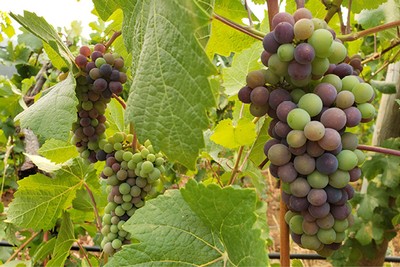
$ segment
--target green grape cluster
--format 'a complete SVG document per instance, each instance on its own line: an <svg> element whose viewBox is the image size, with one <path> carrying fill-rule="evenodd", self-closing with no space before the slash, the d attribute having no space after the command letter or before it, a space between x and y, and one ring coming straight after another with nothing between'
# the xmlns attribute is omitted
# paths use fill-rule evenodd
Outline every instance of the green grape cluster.
<svg viewBox="0 0 400 267"><path fill-rule="evenodd" d="M124 67L124 60L116 54L106 53L106 47L102 44L96 44L92 51L87 45L80 48L80 54L76 57L75 62L81 70L80 76L77 77L76 95L79 101L77 115L77 120L72 126L73 133L72 142L77 148L83 158L87 158L91 162L95 162L98 160L105 160L105 153L99 149L99 141L105 138L104 133L107 127L106 117L104 115L107 105L110 101L113 94L119 95L123 88L122 84L126 82L127 78Z"/></svg>
<svg viewBox="0 0 400 267"><path fill-rule="evenodd" d="M122 245L130 243L131 236L123 227L124 223L134 214L137 209L144 206L146 197L154 195L158 181L164 171L164 159L161 153L156 153L148 140L141 146L137 150L132 148L133 135L118 132L111 137L100 141L99 146L106 154L106 164L100 176L107 181L108 203L103 218L103 224L101 232L103 236L101 246L104 252L110 255L120 249Z"/></svg>
<svg viewBox="0 0 400 267"><path fill-rule="evenodd" d="M276 14L272 21L273 30L265 36L263 43L265 49L261 55L261 60L267 68L250 72L246 79L246 84L238 93L238 97L243 103L250 104L250 111L256 118L268 114L272 119L267 132L272 138L265 143L264 152L270 162L269 169L271 174L280 179L283 192L281 197L289 209L285 218L290 228L292 239L302 247L315 250L320 254L326 256L339 248L345 237L345 231L353 221L351 205L347 202L354 196L354 190L350 183L358 180L361 176L360 166L366 157L358 148L358 137L347 129L374 119L375 109L371 103L375 96L374 89L358 76L362 68L360 56L348 57L346 48L340 41L335 39L335 34L322 20L313 18L309 10L301 8L292 15L285 12Z"/></svg>

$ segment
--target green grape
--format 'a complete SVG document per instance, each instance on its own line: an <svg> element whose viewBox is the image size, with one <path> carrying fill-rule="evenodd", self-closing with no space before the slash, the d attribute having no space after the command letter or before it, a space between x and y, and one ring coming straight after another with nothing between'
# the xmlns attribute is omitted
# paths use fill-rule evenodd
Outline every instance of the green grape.
<svg viewBox="0 0 400 267"><path fill-rule="evenodd" d="M106 64L106 60L104 58L100 57L96 59L95 64L97 68L99 68L104 64Z"/></svg>
<svg viewBox="0 0 400 267"><path fill-rule="evenodd" d="M122 132L118 132L114 134L113 137L114 141L120 143L122 143L124 141L125 137L125 133Z"/></svg>
<svg viewBox="0 0 400 267"><path fill-rule="evenodd" d="M153 154L148 154L146 158L148 160L146 161L155 162L156 156Z"/></svg>
<svg viewBox="0 0 400 267"><path fill-rule="evenodd" d="M329 31L325 29L318 29L313 32L311 36L308 40L308 43L312 45L315 51L316 55L316 56L321 57L321 58L330 56L332 52L331 46L333 42L333 37L330 31Z"/></svg>
<svg viewBox="0 0 400 267"><path fill-rule="evenodd" d="M144 161L141 167L141 168L144 172L145 173L147 174L153 171L154 167L152 162L148 161Z"/></svg>
<svg viewBox="0 0 400 267"><path fill-rule="evenodd" d="M164 158L160 157L157 157L155 161L155 165L158 166L159 166L163 165L165 161Z"/></svg>
<svg viewBox="0 0 400 267"><path fill-rule="evenodd" d="M365 153L362 151L358 149L356 149L352 151L356 154L356 155L358 159L358 165L359 165L363 164L366 158Z"/></svg>
<svg viewBox="0 0 400 267"><path fill-rule="evenodd" d="M132 198L133 197L129 194L124 194L122 197L123 201L126 202L130 202Z"/></svg>
<svg viewBox="0 0 400 267"><path fill-rule="evenodd" d="M334 242L336 243L340 243L343 242L346 237L346 233L344 232L336 232L336 238Z"/></svg>
<svg viewBox="0 0 400 267"><path fill-rule="evenodd" d="M129 151L125 151L123 154L123 160L127 162L131 160L133 155L133 153Z"/></svg>
<svg viewBox="0 0 400 267"><path fill-rule="evenodd" d="M318 239L324 244L329 244L333 243L336 239L336 234L335 230L331 229L319 229L318 233L317 234Z"/></svg>
<svg viewBox="0 0 400 267"><path fill-rule="evenodd" d="M282 77L287 75L288 63L280 60L277 54L274 54L269 58L268 63L269 69L275 74Z"/></svg>
<svg viewBox="0 0 400 267"><path fill-rule="evenodd" d="M112 218L111 214L105 214L103 217L103 223L109 225L111 224L111 218Z"/></svg>
<svg viewBox="0 0 400 267"><path fill-rule="evenodd" d="M337 75L333 74L330 74L326 75L322 78L321 83L328 83L332 85L336 88L337 92L339 92L341 91L343 86L342 81Z"/></svg>
<svg viewBox="0 0 400 267"><path fill-rule="evenodd" d="M125 210L120 206L117 206L115 210L115 214L118 216L123 216L125 214Z"/></svg>
<svg viewBox="0 0 400 267"><path fill-rule="evenodd" d="M321 98L317 95L313 93L307 93L301 97L298 103L298 107L306 111L307 111L311 118L317 115L321 112L323 105Z"/></svg>
<svg viewBox="0 0 400 267"><path fill-rule="evenodd" d="M109 233L110 233L110 225L103 225L102 230L101 228L101 233L104 237L105 236Z"/></svg>
<svg viewBox="0 0 400 267"><path fill-rule="evenodd" d="M141 192L141 188L137 186L132 186L130 190L130 195L131 193L132 197L136 197L140 196Z"/></svg>
<svg viewBox="0 0 400 267"><path fill-rule="evenodd" d="M289 224L290 220L293 216L298 215L298 214L292 211L288 210L285 214L285 221L288 225Z"/></svg>
<svg viewBox="0 0 400 267"><path fill-rule="evenodd" d="M117 150L122 150L123 148L122 144L117 142L116 144L115 142L113 146L114 150L119 151Z"/></svg>
<svg viewBox="0 0 400 267"><path fill-rule="evenodd" d="M375 115L375 109L373 105L369 103L365 103L357 105L357 107L361 113L363 119L370 119L374 117Z"/></svg>
<svg viewBox="0 0 400 267"><path fill-rule="evenodd" d="M324 75L329 68L330 63L328 59L326 58L320 58L316 57L312 62L311 64L312 66L312 74L315 75Z"/></svg>
<svg viewBox="0 0 400 267"><path fill-rule="evenodd" d="M116 239L112 241L112 247L115 249L119 249L122 245L122 244L121 240L117 239Z"/></svg>
<svg viewBox="0 0 400 267"><path fill-rule="evenodd" d="M82 105L82 109L86 111L91 111L89 110L93 109L93 102L89 101L84 101L86 102L82 102L81 107Z"/></svg>
<svg viewBox="0 0 400 267"><path fill-rule="evenodd" d="M283 44L279 46L277 53L280 60L284 62L290 62L294 57L294 45L290 43L291 44Z"/></svg>
<svg viewBox="0 0 400 267"><path fill-rule="evenodd" d="M317 121L309 121L311 122L307 123L304 129L304 134L307 139L313 141L317 141L323 138L323 137L325 133L325 128L323 124L321 122Z"/></svg>
<svg viewBox="0 0 400 267"><path fill-rule="evenodd" d="M337 232L344 232L349 226L348 220L347 219L341 220L339 220L335 219L335 224L334 222L333 229Z"/></svg>
<svg viewBox="0 0 400 267"><path fill-rule="evenodd" d="M311 121L310 114L309 116L308 112L303 109L299 108L295 108L288 113L287 118L287 122L290 127L295 130L303 130L306 124Z"/></svg>
<svg viewBox="0 0 400 267"><path fill-rule="evenodd" d="M133 142L134 136L133 134L127 134L125 140L126 142L131 143Z"/></svg>
<svg viewBox="0 0 400 267"><path fill-rule="evenodd" d="M110 255L113 254L115 250L114 249L111 243L112 242L110 242L106 243L103 247L104 254L105 253Z"/></svg>
<svg viewBox="0 0 400 267"><path fill-rule="evenodd" d="M116 151L114 156L116 160L121 162L122 160L123 162L123 156L124 152L123 150L120 150Z"/></svg>
<svg viewBox="0 0 400 267"><path fill-rule="evenodd" d="M303 234L301 237L301 243L303 247L309 249L316 250L320 247L322 243L321 242L316 235L309 235Z"/></svg>
<svg viewBox="0 0 400 267"><path fill-rule="evenodd" d="M340 170L336 170L333 174L329 175L329 185L333 186L332 187L340 189L340 188L344 188L350 181L350 174L346 171Z"/></svg>
<svg viewBox="0 0 400 267"><path fill-rule="evenodd" d="M122 195L127 194L129 193L131 189L130 185L126 183L123 183L119 185L119 191Z"/></svg>
<svg viewBox="0 0 400 267"><path fill-rule="evenodd" d="M136 164L133 160L133 159L129 161L128 164L128 169L133 170L136 168Z"/></svg>
<svg viewBox="0 0 400 267"><path fill-rule="evenodd" d="M247 74L246 79L246 84L251 88L255 88L259 86L264 86L266 82L265 77L263 70L255 70L257 71L252 71Z"/></svg>
<svg viewBox="0 0 400 267"><path fill-rule="evenodd" d="M120 206L126 211L127 211L131 209L133 205L132 203L124 203Z"/></svg>
<svg viewBox="0 0 400 267"><path fill-rule="evenodd" d="M110 227L110 231L111 233L115 233L115 235L118 231L118 229L117 225L111 225Z"/></svg>
<svg viewBox="0 0 400 267"><path fill-rule="evenodd" d="M305 18L298 20L294 25L294 31L295 39L300 40L305 40L310 38L311 37L312 37L314 30L314 22L310 19Z"/></svg>
<svg viewBox="0 0 400 267"><path fill-rule="evenodd" d="M354 94L355 100L356 103L359 104L365 103L372 99L374 95L374 90L371 85L370 85L367 83L360 83L358 84L357 84L353 87L352 92Z"/></svg>
<svg viewBox="0 0 400 267"><path fill-rule="evenodd" d="M306 94L305 93L304 90L300 89L295 89L291 91L290 94L292 98L292 101L297 104L302 96Z"/></svg>
<svg viewBox="0 0 400 267"><path fill-rule="evenodd" d="M268 68L265 72L265 77L266 83L273 85L275 85L279 83L280 81L280 77L274 73L269 69Z"/></svg>
<svg viewBox="0 0 400 267"><path fill-rule="evenodd" d="M144 188L147 184L147 179L144 178L139 176L139 177L136 178L136 185L141 188Z"/></svg>
<svg viewBox="0 0 400 267"><path fill-rule="evenodd" d="M334 41L332 44L331 48L333 52L332 53L328 58L331 64L337 64L343 61L347 55L347 50L345 46L341 43L337 41Z"/></svg>
<svg viewBox="0 0 400 267"><path fill-rule="evenodd" d="M104 175L108 176L109 177L113 175L114 173L114 172L111 167L106 166L103 170Z"/></svg>
<svg viewBox="0 0 400 267"><path fill-rule="evenodd" d="M119 230L118 235L121 237L126 237L128 233L129 232L127 232L123 230Z"/></svg>
<svg viewBox="0 0 400 267"><path fill-rule="evenodd" d="M302 224L303 222L303 217L300 215L296 215L292 217L289 222L289 227L292 232L296 234L303 234Z"/></svg>
<svg viewBox="0 0 400 267"><path fill-rule="evenodd" d="M307 180L311 187L313 188L320 189L324 188L328 185L329 181L329 177L327 175L323 174L316 170L307 176Z"/></svg>
<svg viewBox="0 0 400 267"><path fill-rule="evenodd" d="M156 168L154 168L153 171L150 172L148 176L149 176L149 180L152 182L160 178L161 174L160 170Z"/></svg>
<svg viewBox="0 0 400 267"><path fill-rule="evenodd" d="M286 138L287 142L290 146L290 147L297 148L301 147L306 143L307 139L303 131L299 130L291 130L288 134Z"/></svg>
<svg viewBox="0 0 400 267"><path fill-rule="evenodd" d="M338 160L338 168L345 171L349 171L350 170L357 166L358 162L358 158L356 154L353 151L349 150L343 150L336 156Z"/></svg>
<svg viewBox="0 0 400 267"><path fill-rule="evenodd" d="M135 207L134 207L125 213L127 214L127 215L131 217L131 215L132 217L135 212L137 208Z"/></svg>
<svg viewBox="0 0 400 267"><path fill-rule="evenodd" d="M146 158L149 153L150 153L148 149L144 148L145 149L142 149L140 153L141 153L141 156L144 160Z"/></svg>
<svg viewBox="0 0 400 267"><path fill-rule="evenodd" d="M123 169L120 169L117 173L117 175L116 176L119 181L123 181L127 179L128 175L127 171Z"/></svg>
<svg viewBox="0 0 400 267"><path fill-rule="evenodd" d="M119 184L119 180L118 180L116 175L111 175L113 176L109 176L107 180L107 184L110 185L115 185Z"/></svg>
<svg viewBox="0 0 400 267"><path fill-rule="evenodd" d="M113 216L111 220L111 222L113 225L117 225L120 220L121 219L117 216Z"/></svg>
<svg viewBox="0 0 400 267"><path fill-rule="evenodd" d="M354 87L360 83L360 82L356 76L352 75L341 78L343 79L342 80L342 90L352 91Z"/></svg>
<svg viewBox="0 0 400 267"><path fill-rule="evenodd" d="M106 206L104 210L106 214L107 213L111 213L111 211L113 211L117 206L117 204L113 202L109 202Z"/></svg>
<svg viewBox="0 0 400 267"><path fill-rule="evenodd" d="M142 159L142 154L139 152L138 152L134 154L133 153L132 160L135 164L136 163L142 162L143 158Z"/></svg>
<svg viewBox="0 0 400 267"><path fill-rule="evenodd" d="M140 208L144 206L144 201L141 200L137 203L135 203L135 206L138 208Z"/></svg>
<svg viewBox="0 0 400 267"><path fill-rule="evenodd" d="M113 152L114 150L113 145L111 143L106 143L108 144L105 144L103 149L107 154L108 152L108 154Z"/></svg>

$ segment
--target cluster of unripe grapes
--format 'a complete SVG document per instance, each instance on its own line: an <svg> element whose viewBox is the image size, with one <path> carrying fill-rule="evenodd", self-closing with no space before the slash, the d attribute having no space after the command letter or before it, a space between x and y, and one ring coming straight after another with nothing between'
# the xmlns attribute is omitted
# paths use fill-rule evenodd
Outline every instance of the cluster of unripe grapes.
<svg viewBox="0 0 400 267"><path fill-rule="evenodd" d="M136 210L144 205L146 196L155 194L155 187L161 175L164 171L164 160L161 154L155 152L150 142L146 141L143 146L140 146L137 150L132 148L133 135L120 132L114 134L111 138L100 140L99 147L104 153L106 164L100 176L107 181L108 202L103 218L101 231L103 238L101 245L104 252L110 255L121 248L122 245L130 243L131 236L123 227L124 223L134 214Z"/></svg>
<svg viewBox="0 0 400 267"><path fill-rule="evenodd" d="M271 174L280 179L283 192L281 196L289 210L284 217L290 228L292 239L302 247L315 250L322 255L328 255L339 248L345 237L345 231L352 222L351 207L348 201L354 194L354 188L348 183L356 181L361 177L360 165L365 159L363 152L357 149L358 139L356 135L345 130L373 119L376 112L371 102L374 98L374 89L362 80L358 75L362 69L360 56L348 58L346 48L340 41L335 39L335 34L323 20L312 18L310 11L302 7L292 15L284 12L276 14L272 21L273 30L265 36L263 43L265 51L261 54L261 60L267 68L248 73L246 84L237 94L241 101L250 105L250 111L256 118L267 114L273 118L269 126L268 133L272 138L264 145L264 152L270 162L269 169Z"/></svg>
<svg viewBox="0 0 400 267"><path fill-rule="evenodd" d="M98 155L99 151L98 142L104 137L104 133L106 129L106 118L104 115L106 108L113 94L118 95L122 92L123 88L122 84L126 82L127 77L124 71L124 60L116 54L106 53L106 47L102 44L95 44L93 51L87 46L80 47L80 54L75 58L75 62L81 71L77 79L76 95L79 100L77 116L78 120L73 125L72 129L74 134L72 138L72 142L77 148L83 158L87 158L92 162L99 160Z"/></svg>

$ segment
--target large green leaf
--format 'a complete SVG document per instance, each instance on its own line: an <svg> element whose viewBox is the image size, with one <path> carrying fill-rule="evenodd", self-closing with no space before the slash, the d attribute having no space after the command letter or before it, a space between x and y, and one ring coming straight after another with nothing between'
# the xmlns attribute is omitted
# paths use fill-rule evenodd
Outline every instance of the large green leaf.
<svg viewBox="0 0 400 267"><path fill-rule="evenodd" d="M22 128L30 128L38 135L45 139L55 138L61 140L67 140L68 138L72 123L76 120L76 115L78 100L75 94L75 80L72 74L70 73L65 80L57 84L50 89L50 91L31 106L15 117L15 120L20 120Z"/></svg>
<svg viewBox="0 0 400 267"><path fill-rule="evenodd" d="M72 206L72 201L76 195L76 191L82 187L85 183L95 189L91 181L96 177L96 173L92 165L87 164L83 159L75 158L54 174L54 179L39 173L28 177L22 180L18 181L19 188L15 194L14 199L11 203L8 212L8 220L18 226L39 230L41 229L46 230L50 229L55 225L56 221L60 216L62 211Z"/></svg>
<svg viewBox="0 0 400 267"><path fill-rule="evenodd" d="M19 187L9 208L8 213L8 220L19 226L36 230L49 230L55 225L56 221L60 216L63 209L65 209L71 205L71 202L75 196L76 190L81 187L83 181L75 177L57 177L53 179L42 174L39 173L32 176L30 176L18 182Z"/></svg>
<svg viewBox="0 0 400 267"><path fill-rule="evenodd" d="M224 119L219 122L210 138L213 141L218 144L228 148L235 148L246 145L250 145L254 142L256 138L255 125L252 121L246 118L241 118L237 123L237 125L234 125L232 119Z"/></svg>
<svg viewBox="0 0 400 267"><path fill-rule="evenodd" d="M226 56L229 56L231 52L239 52L246 48L247 48L257 40L227 25L216 19L213 19L211 23L211 35L206 48L207 54L212 58L215 53ZM214 12L237 23L242 24L242 19L248 17L248 14L241 0L215 0Z"/></svg>
<svg viewBox="0 0 400 267"><path fill-rule="evenodd" d="M263 48L261 43L257 42L247 49L236 55L233 60L231 67L223 69L223 76L225 91L229 96L234 95L246 84L246 77L249 72L255 70L261 69L263 65L259 61L261 53Z"/></svg>
<svg viewBox="0 0 400 267"><path fill-rule="evenodd" d="M56 163L62 163L67 161L73 158L78 156L79 154L76 149L76 147L68 142L54 139L50 139L45 141L45 143L41 146L39 150L38 149L39 154L47 158Z"/></svg>
<svg viewBox="0 0 400 267"><path fill-rule="evenodd" d="M188 1L168 0L163 1L153 0L127 2L123 7L124 17L123 35L129 52L133 55L133 72L134 77L126 109L126 121L133 122L140 142L150 139L154 146L164 152L170 160L180 162L192 170L200 148L205 147L202 132L208 125L206 110L216 104L209 83L208 78L215 70L195 36L194 31L210 22L210 15L203 9L209 7L209 0L205 1L195 0Z"/></svg>
<svg viewBox="0 0 400 267"><path fill-rule="evenodd" d="M375 1L367 0L359 0L355 1L352 1L351 11L355 13L359 13L362 11L360 10L369 9L373 9L378 8L378 6L388 1L383 0L373 0ZM349 0L343 0L342 5L346 7L348 7Z"/></svg>
<svg viewBox="0 0 400 267"><path fill-rule="evenodd" d="M258 166L266 159L266 155L264 153L264 146L267 141L272 138L268 135L268 128L271 121L270 117L269 119L266 119L262 122L258 121L256 125L257 128L259 128L257 137L252 148L252 150L249 156L249 159L257 166Z"/></svg>
<svg viewBox="0 0 400 267"><path fill-rule="evenodd" d="M260 229L253 229L256 218L255 212L256 208L256 195L254 191L249 189L234 189L230 187L223 189L214 185L204 186L192 181L187 184L185 189L180 192L176 190L168 191L163 195L153 200L148 201L144 207L136 211L132 218L123 227L133 235L139 242L125 247L110 260L107 266L264 266L268 264L265 248L265 244L260 238Z"/></svg>
<svg viewBox="0 0 400 267"><path fill-rule="evenodd" d="M107 21L108 19L112 14L118 7L118 2L114 0L93 0L94 5L100 17L103 21Z"/></svg>
<svg viewBox="0 0 400 267"><path fill-rule="evenodd" d="M47 266L64 266L65 261L70 252L73 243L76 241L74 233L74 227L70 218L70 213L64 212L62 218L61 226L55 245L53 253L52 258L47 264Z"/></svg>
<svg viewBox="0 0 400 267"><path fill-rule="evenodd" d="M48 44L57 52L59 56L63 58L68 64L70 66L72 61L74 63L74 57L68 48L65 44L61 39L55 29L42 17L37 16L34 12L25 11L23 16L11 13L10 15L19 23L23 26L29 31Z"/></svg>
<svg viewBox="0 0 400 267"><path fill-rule="evenodd" d="M265 241L260 238L261 230L254 227L257 217L255 213L257 201L256 191L249 189L244 189L229 187L222 189L215 184L211 184L206 187L202 184L198 184L191 179L182 190L182 195L190 207L213 232L226 250L228 259L234 266L266 266L268 259L265 247Z"/></svg>

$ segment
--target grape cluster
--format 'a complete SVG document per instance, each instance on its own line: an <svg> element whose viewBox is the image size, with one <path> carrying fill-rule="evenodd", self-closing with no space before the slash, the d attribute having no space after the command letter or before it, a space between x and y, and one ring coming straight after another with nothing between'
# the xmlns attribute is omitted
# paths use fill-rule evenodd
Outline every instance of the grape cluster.
<svg viewBox="0 0 400 267"><path fill-rule="evenodd" d="M124 223L133 215L136 210L144 205L146 196L155 194L155 186L162 173L164 172L164 159L160 153L156 153L148 140L135 153L131 145L133 138L132 134L116 133L111 137L100 141L100 149L106 153L106 165L103 170L101 176L107 183L108 201L103 218L103 224L101 232L103 236L101 244L104 252L111 255L120 248L124 244L128 244L131 238L130 234L123 229Z"/></svg>
<svg viewBox="0 0 400 267"><path fill-rule="evenodd" d="M75 62L81 70L81 74L77 79L76 95L79 100L77 115L78 119L73 125L72 129L73 131L72 143L76 146L82 157L89 159L91 163L100 160L104 160L104 153L99 150L99 141L104 138L104 133L106 129L106 118L104 114L107 106L113 94L119 95L123 89L122 84L126 82L127 78L126 74L123 72L124 68L124 60L116 54L106 53L106 47L102 44L96 44L93 51L87 46L80 47L80 54L76 57Z"/></svg>
<svg viewBox="0 0 400 267"><path fill-rule="evenodd" d="M250 111L256 118L267 114L273 118L269 126L268 133L272 138L265 143L264 152L270 162L269 169L271 174L280 179L283 192L281 197L289 209L285 217L291 232L292 239L302 247L315 250L322 255L328 255L339 248L345 237L345 230L351 225L353 218L351 214L352 209L348 201L354 196L354 188L348 183L356 181L362 176L359 166L365 159L363 152L357 149L358 139L356 135L345 130L373 119L376 111L371 103L375 96L374 89L362 80L358 75L362 69L361 58L357 56L349 58L345 47L339 40L335 40L335 33L321 20L313 18L307 9L301 7L293 15L283 12L276 15L272 21L273 30L265 36L263 44L265 50L261 55L261 60L267 69L252 71L247 75L246 84L238 93L239 100L250 105Z"/></svg>

